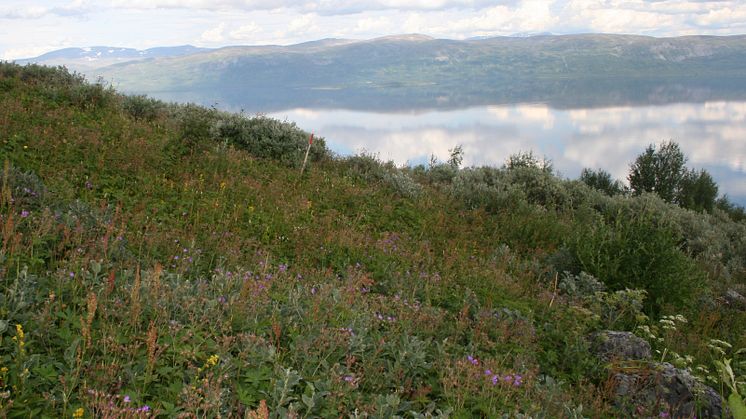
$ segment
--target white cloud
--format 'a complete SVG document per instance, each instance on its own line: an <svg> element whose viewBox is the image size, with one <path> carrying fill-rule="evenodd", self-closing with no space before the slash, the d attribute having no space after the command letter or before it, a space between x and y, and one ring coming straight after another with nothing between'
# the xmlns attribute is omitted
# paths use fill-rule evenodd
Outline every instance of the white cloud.
<svg viewBox="0 0 746 419"><path fill-rule="evenodd" d="M225 39L224 34L226 25L222 22L215 27L207 30L206 30L201 34L200 39L201 41L209 43L220 43Z"/></svg>
<svg viewBox="0 0 746 419"><path fill-rule="evenodd" d="M252 40L253 35L255 35L261 31L261 27L256 23L252 21L250 23L243 25L236 29L230 32L230 37L235 40Z"/></svg>

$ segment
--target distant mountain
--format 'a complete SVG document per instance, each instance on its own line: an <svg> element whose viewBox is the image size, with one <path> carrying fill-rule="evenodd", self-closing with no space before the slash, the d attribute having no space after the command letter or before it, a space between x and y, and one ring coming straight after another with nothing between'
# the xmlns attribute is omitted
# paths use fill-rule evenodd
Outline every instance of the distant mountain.
<svg viewBox="0 0 746 419"><path fill-rule="evenodd" d="M200 48L189 45L170 47L157 47L144 50L130 48L99 46L80 48L67 48L53 51L34 58L15 60L18 64L34 63L48 65L64 65L73 70L84 71L107 66L118 63L135 61L154 58L162 58L182 56L210 50L206 48Z"/></svg>
<svg viewBox="0 0 746 419"><path fill-rule="evenodd" d="M133 93L145 93L168 99L194 100L208 104L218 103L259 110L270 110L287 106L389 107L393 102L405 107L464 106L522 101L543 102L561 106L617 105L636 102L706 100L736 96L746 97L746 36L696 36L661 38L627 35L588 34L555 36L498 37L460 41L410 34L363 40L328 39L287 46L239 46L208 50L194 48L158 55L145 51L148 59L128 59L133 50L105 51L116 56L113 65L91 67L85 71L89 78L102 77L121 89ZM103 59L104 51L92 49L65 52L77 60ZM570 103L567 98L581 98L582 103Z"/></svg>

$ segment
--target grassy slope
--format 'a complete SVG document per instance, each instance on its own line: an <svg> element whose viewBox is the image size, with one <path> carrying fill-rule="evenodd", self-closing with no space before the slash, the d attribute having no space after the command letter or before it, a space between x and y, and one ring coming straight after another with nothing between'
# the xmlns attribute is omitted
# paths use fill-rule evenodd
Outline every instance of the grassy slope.
<svg viewBox="0 0 746 419"><path fill-rule="evenodd" d="M20 417L40 411L50 416L69 415L82 408L86 416L119 410L135 415L144 404L161 414L242 415L264 400L275 415L293 409L303 415L329 417L359 412L382 417L413 412L451 411L457 418L517 411L559 417L582 405L586 415L615 415L605 391L606 376L588 353L584 336L608 324L580 302L555 296L545 257L555 253L578 226L579 213L542 208L491 211L465 206L433 182L424 182L418 198L407 197L388 182L365 175L347 160L325 158L313 162L306 174L275 160L258 158L231 144L189 142L178 116L184 108L162 106L148 118L136 119L122 107L126 99L99 87L61 82L65 75L55 71L20 72L5 64L0 75L0 144L7 178L11 167L35 173L42 182L32 194L5 185L0 206L0 277L2 281L0 375L0 408ZM742 314L713 307L699 310L677 307L692 320L679 331L666 334L666 345L708 364L707 339L717 337L745 347ZM492 384L484 369L504 377L522 375L520 385Z"/></svg>

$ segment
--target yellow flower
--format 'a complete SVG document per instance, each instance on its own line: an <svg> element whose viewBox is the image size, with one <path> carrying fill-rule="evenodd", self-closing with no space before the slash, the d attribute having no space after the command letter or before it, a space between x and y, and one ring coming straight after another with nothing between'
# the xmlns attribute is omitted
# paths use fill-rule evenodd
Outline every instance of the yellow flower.
<svg viewBox="0 0 746 419"><path fill-rule="evenodd" d="M83 408L79 408L75 410L73 414L73 418L82 418L84 415L84 410Z"/></svg>
<svg viewBox="0 0 746 419"><path fill-rule="evenodd" d="M7 367L4 367L0 368L0 373L5 374L9 371Z"/></svg>
<svg viewBox="0 0 746 419"><path fill-rule="evenodd" d="M207 366L210 367L214 366L218 363L219 359L219 356L215 354L211 356L210 356L206 363Z"/></svg>
<svg viewBox="0 0 746 419"><path fill-rule="evenodd" d="M22 325L20 324L16 324L16 326L17 336L22 340L25 336Z"/></svg>

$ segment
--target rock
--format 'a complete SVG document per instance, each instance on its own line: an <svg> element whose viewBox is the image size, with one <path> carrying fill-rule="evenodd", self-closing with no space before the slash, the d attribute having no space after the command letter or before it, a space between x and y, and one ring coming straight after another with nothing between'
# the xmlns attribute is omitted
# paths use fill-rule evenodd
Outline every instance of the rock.
<svg viewBox="0 0 746 419"><path fill-rule="evenodd" d="M612 383L615 402L619 408L633 416L653 416L666 415L677 418L711 418L732 417L729 412L725 410L720 395L714 390L696 380L688 371L675 368L670 363L653 363L648 367L638 368L633 372L617 372L612 375Z"/></svg>
<svg viewBox="0 0 746 419"><path fill-rule="evenodd" d="M630 332L610 331L602 331L591 335L592 349L598 358L605 362L616 361L645 360L651 359L651 348L648 342Z"/></svg>
<svg viewBox="0 0 746 419"><path fill-rule="evenodd" d="M736 291L731 289L724 293L723 297L728 306L742 311L746 310L746 297L745 297Z"/></svg>

